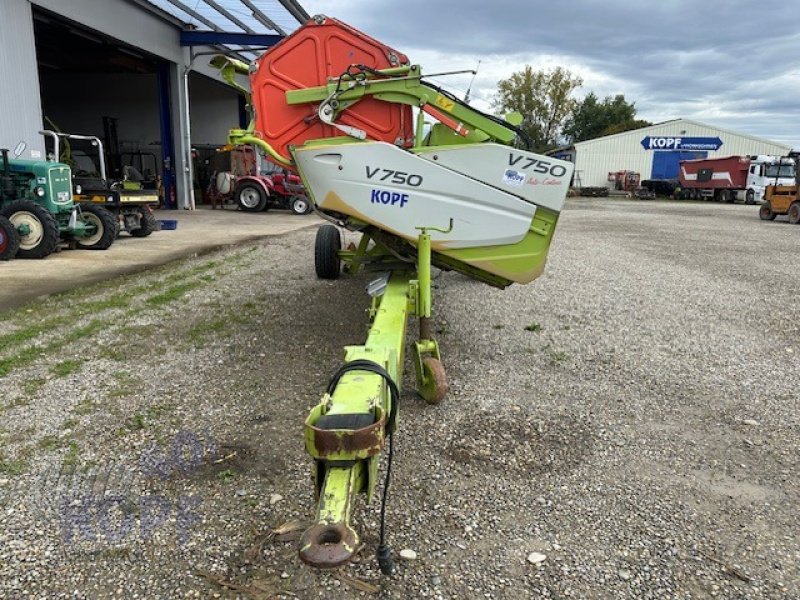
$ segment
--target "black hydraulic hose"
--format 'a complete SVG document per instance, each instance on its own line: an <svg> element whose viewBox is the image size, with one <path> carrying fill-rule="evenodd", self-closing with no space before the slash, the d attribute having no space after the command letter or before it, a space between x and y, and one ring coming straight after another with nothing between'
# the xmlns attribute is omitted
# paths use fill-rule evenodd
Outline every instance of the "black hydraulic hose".
<svg viewBox="0 0 800 600"><path fill-rule="evenodd" d="M327 389L329 395L333 394L339 381L344 374L351 371L367 371L381 376L386 382L390 392L390 399L391 403L389 415L385 428L385 434L389 439L389 449L387 459L387 465L382 496L380 515L380 533L379 544L376 551L376 555L381 572L385 575L391 575L394 567L391 555L391 549L385 539L385 513L387 502L393 456L393 435L399 401L399 388L384 367L377 363L364 359L357 359L342 366L334 375L329 382Z"/></svg>

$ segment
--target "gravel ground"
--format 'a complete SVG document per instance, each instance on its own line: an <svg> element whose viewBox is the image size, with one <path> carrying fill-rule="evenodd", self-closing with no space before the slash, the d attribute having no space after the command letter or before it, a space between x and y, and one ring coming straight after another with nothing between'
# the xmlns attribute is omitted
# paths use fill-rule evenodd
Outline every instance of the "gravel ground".
<svg viewBox="0 0 800 600"><path fill-rule="evenodd" d="M313 231L301 231L64 294L0 315L0 597L7 598L538 598L797 598L800 594L799 459L800 322L797 318L799 227L759 221L752 206L573 199L561 219L546 273L535 284L498 291L451 272L436 274L435 324L451 384L450 397L439 407L428 406L414 395L412 371L407 367L388 516L393 551L415 550L415 560L400 560L394 577L382 579L372 558L379 506L358 504L355 519L366 545L358 562L334 573L312 571L296 558L297 522L307 522L314 507L309 462L302 447L302 421L342 359L341 346L362 343L366 324L366 276L329 283L315 280L312 257Z"/></svg>

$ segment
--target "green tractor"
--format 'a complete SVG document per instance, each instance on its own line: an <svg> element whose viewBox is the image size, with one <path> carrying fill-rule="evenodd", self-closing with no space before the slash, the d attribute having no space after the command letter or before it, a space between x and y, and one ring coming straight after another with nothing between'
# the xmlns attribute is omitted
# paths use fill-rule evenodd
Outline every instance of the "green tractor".
<svg viewBox="0 0 800 600"><path fill-rule="evenodd" d="M5 221L0 221L0 231L7 232L0 235L0 259L3 253L2 249L5 239L7 259L12 257L9 249L18 243L17 258L43 258L54 252L60 243L64 242L73 247L88 249L105 250L111 246L116 238L117 226L115 216L101 206L78 206L73 200L71 170L68 165L51 161L26 160L18 158L26 148L22 141L14 151L14 158L10 160L8 150L0 150L2 161L0 165L0 216L10 222L10 232L6 231Z"/></svg>

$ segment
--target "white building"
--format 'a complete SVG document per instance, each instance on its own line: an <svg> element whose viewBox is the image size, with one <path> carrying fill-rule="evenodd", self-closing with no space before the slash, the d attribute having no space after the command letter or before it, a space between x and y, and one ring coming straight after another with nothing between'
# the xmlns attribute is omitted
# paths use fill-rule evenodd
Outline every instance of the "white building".
<svg viewBox="0 0 800 600"><path fill-rule="evenodd" d="M248 63L310 18L295 0L0 0L0 132L0 148L15 149L22 141L27 146L22 158L37 159L45 157L45 141L39 130L57 128L66 133L99 136L119 161L134 155L154 164L163 181L168 205L189 208L194 207L194 189L203 185L192 173L199 153L226 144L229 129L247 125L242 96L226 85L209 62L214 53L232 54Z"/></svg>
<svg viewBox="0 0 800 600"><path fill-rule="evenodd" d="M609 173L628 170L639 173L642 179L677 179L679 160L737 155L786 155L792 148L768 140L716 127L687 119L677 119L638 129L576 143L570 147L557 149L549 154L574 162L576 171L575 185L584 187L607 186Z"/></svg>

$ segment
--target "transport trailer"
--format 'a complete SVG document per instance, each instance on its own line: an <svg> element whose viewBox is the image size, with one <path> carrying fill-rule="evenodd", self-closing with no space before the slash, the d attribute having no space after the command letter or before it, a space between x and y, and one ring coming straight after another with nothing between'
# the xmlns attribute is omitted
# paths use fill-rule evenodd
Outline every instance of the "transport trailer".
<svg viewBox="0 0 800 600"><path fill-rule="evenodd" d="M754 204L763 200L765 188L769 185L790 185L794 183L795 164L793 159L763 155L753 156L733 156L718 158L689 160L680 162L679 177L680 197L694 199L712 199L716 201L731 203L738 199L748 204Z"/></svg>

